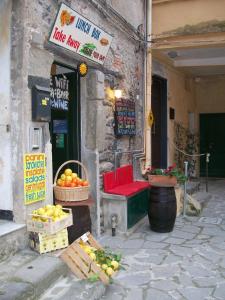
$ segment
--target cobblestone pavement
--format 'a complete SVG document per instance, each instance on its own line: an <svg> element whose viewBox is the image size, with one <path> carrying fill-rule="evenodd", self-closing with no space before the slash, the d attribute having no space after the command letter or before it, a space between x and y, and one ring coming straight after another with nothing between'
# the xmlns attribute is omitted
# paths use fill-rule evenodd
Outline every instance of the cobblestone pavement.
<svg viewBox="0 0 225 300"><path fill-rule="evenodd" d="M78 295L74 298L67 288L67 297L63 296L61 288L60 297L54 297L54 292L66 279L64 278L55 285L41 298L42 300L59 299L80 299L135 300L165 300L174 299L178 300L225 299L225 182L221 180L216 180L209 183L209 194L202 191L195 194L195 197L204 204L204 209L199 217L185 217L181 216L176 219L174 230L169 233L156 233L150 230L147 218L143 225L138 228L130 237L120 236L112 237L106 235L100 238L100 243L122 253L125 270L121 270L114 279L112 284L106 288L104 296L97 298L93 296Z"/></svg>

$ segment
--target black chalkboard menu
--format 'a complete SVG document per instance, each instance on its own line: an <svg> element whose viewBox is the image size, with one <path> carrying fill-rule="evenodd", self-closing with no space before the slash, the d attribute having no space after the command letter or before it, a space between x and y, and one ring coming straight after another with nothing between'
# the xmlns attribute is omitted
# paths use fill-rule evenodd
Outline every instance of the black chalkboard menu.
<svg viewBox="0 0 225 300"><path fill-rule="evenodd" d="M122 98L116 101L115 106L115 126L114 128L116 137L117 136L121 136L125 135L132 136L136 134L136 127L135 106L135 102L131 100Z"/></svg>
<svg viewBox="0 0 225 300"><path fill-rule="evenodd" d="M50 90L51 104L51 108L55 110L59 110L68 111L69 109L69 81L65 75L60 74L58 75L52 75L50 79Z"/></svg>

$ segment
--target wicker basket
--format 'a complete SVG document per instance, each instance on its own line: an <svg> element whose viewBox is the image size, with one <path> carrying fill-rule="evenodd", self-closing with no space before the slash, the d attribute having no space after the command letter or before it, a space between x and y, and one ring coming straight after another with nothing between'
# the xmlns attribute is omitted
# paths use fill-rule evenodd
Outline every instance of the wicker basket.
<svg viewBox="0 0 225 300"><path fill-rule="evenodd" d="M56 199L62 201L80 201L87 200L89 195L89 190L90 186L78 187L61 187L56 185L57 178L59 174L59 173L64 166L70 163L75 163L81 166L84 171L84 175L85 179L89 179L87 177L87 171L83 164L78 161L74 160L70 160L62 164L57 171L57 172L54 179L54 183L53 187L55 196Z"/></svg>

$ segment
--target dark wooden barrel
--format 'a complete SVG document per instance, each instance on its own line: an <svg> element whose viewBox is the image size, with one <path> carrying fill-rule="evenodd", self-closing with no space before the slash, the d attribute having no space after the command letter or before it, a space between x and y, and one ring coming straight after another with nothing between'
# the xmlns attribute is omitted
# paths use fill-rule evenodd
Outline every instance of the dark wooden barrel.
<svg viewBox="0 0 225 300"><path fill-rule="evenodd" d="M150 192L149 207L148 214L151 230L163 233L172 231L175 223L177 207L174 187L154 186L152 186Z"/></svg>
<svg viewBox="0 0 225 300"><path fill-rule="evenodd" d="M68 230L68 236L69 244L70 244L82 235L87 232L91 232L92 226L91 222L90 211L89 206L63 206L66 208L70 208L72 209L73 219L73 225L72 225L67 228Z"/></svg>

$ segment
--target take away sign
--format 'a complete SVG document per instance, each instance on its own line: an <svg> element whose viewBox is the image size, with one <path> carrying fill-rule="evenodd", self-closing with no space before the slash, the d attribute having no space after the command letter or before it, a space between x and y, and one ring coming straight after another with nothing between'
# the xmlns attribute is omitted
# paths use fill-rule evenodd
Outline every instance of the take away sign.
<svg viewBox="0 0 225 300"><path fill-rule="evenodd" d="M52 30L50 34L49 41L55 44L78 54L100 64L103 64L112 41L112 36L108 34L97 26L63 3L62 3L60 7L54 24Z"/></svg>

